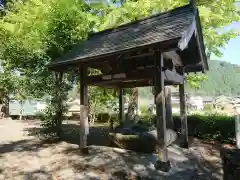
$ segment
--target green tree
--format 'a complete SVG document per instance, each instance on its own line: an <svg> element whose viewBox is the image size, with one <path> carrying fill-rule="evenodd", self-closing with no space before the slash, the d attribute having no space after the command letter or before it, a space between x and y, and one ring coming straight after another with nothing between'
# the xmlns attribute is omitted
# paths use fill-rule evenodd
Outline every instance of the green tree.
<svg viewBox="0 0 240 180"><path fill-rule="evenodd" d="M73 73L64 74L57 74L49 71L46 67L47 64L59 58L68 52L76 42L86 39L89 32L102 30L132 21L159 12L165 11L187 3L187 0L170 1L156 0L135 0L123 1L122 6L118 8L111 5L107 6L88 6L77 0L26 0L19 2L20 1L8 4L3 16L0 20L0 57L2 65L7 72L18 70L24 73L25 79L24 88L24 94L34 97L41 97L45 96L49 97L49 106L47 110L47 120L44 125L52 127L56 129L56 133L59 135L61 131L61 124L66 107L64 103L68 91L72 86L76 79ZM219 29L233 22L239 20L234 2L234 0L223 0L219 1L200 1L199 6L203 29L208 55L212 54L221 55L219 48L224 46L229 39L233 38L236 34L231 31L226 31L219 33ZM92 93L98 92L96 88Z"/></svg>
<svg viewBox="0 0 240 180"><path fill-rule="evenodd" d="M230 29L225 31L219 32L221 28L223 28L228 25L235 21L239 21L240 17L238 13L239 9L236 5L236 0L207 1L206 1L200 0L197 3L199 9L205 44L208 57L213 53L218 56L222 55L220 48L225 46L229 40L237 35L237 33ZM159 0L130 0L123 3L122 7L111 7L106 11L106 15L103 17L100 29L105 29L111 27L115 27L122 24L136 20L140 18L148 16L159 12L163 12L186 4L190 1L188 0L165 1Z"/></svg>
<svg viewBox="0 0 240 180"><path fill-rule="evenodd" d="M0 74L0 106L1 111L5 111L0 113L4 113L4 116L8 116L9 114L8 110L9 108L9 96L14 94L19 78L13 73L8 71L4 71L4 69Z"/></svg>
<svg viewBox="0 0 240 180"><path fill-rule="evenodd" d="M224 47L229 40L237 36L239 32L235 32L231 29L223 31L221 29L235 21L240 21L239 9L236 5L236 0L207 1L202 0L198 0L196 3L199 9L200 17L203 30L206 52L209 59L212 54L218 56L222 55L220 48ZM140 18L148 16L159 12L163 12L186 4L190 1L188 0L171 0L167 1L159 0L130 0L126 1L121 1L124 2L121 7L108 7L105 13L102 17L102 22L99 28L102 30L107 28L114 27L129 22L134 21ZM190 75L187 79L188 83L195 88L199 88L199 83L207 78L204 76L200 76Z"/></svg>
<svg viewBox="0 0 240 180"><path fill-rule="evenodd" d="M231 95L235 96L236 95L240 96L240 88L239 90L240 84L240 66L221 61L211 60L209 63L210 69L206 74L208 78L207 80L200 83L201 88L197 89L195 89L189 88L188 90L193 93L200 94L216 96L220 94L221 95Z"/></svg>
<svg viewBox="0 0 240 180"><path fill-rule="evenodd" d="M46 112L46 117L43 125L52 129L56 129L55 133L60 137L61 125L63 118L64 111L66 110L64 103L69 89L72 85L74 78L73 73L63 74L58 74L48 71L46 65L65 54L77 41L86 39L97 19L95 16L88 13L86 6L79 1L75 0L25 0L27 1L8 4L8 9L0 21L0 41L2 42L0 46L0 57L4 69L11 71L17 70L23 72L25 79L25 93L35 98L40 98L47 95L49 101L49 105Z"/></svg>
<svg viewBox="0 0 240 180"><path fill-rule="evenodd" d="M237 32L230 30L219 33L219 29L220 29L228 25L234 21L239 21L240 19L238 14L237 7L235 4L235 0L208 1L198 0L197 3L200 13L200 17L203 30L204 37L206 48L206 52L209 59L212 53L220 57L222 54L220 48L225 46L228 41L236 36ZM121 7L107 7L105 11L104 16L102 16L102 22L99 29L103 30L109 28L115 27L138 19L144 17L151 15L155 13L162 12L184 5L188 3L188 0L167 1L159 0L130 0L126 1L121 1ZM197 76L192 74L186 77L187 82L190 86L195 88L199 88L201 82L208 78L204 75L199 75ZM136 102L131 102L130 104L136 104ZM135 99L133 94L131 99Z"/></svg>

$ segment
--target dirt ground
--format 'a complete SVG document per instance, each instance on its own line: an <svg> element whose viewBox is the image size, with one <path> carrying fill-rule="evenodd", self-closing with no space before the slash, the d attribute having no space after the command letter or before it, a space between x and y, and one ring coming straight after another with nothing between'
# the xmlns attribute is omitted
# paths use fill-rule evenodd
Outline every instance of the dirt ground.
<svg viewBox="0 0 240 180"><path fill-rule="evenodd" d="M153 172L152 167L146 168L149 164L147 160L135 154L120 150L116 151L112 148L107 147L106 135L108 131L107 127L98 125L94 126L90 130L91 137L89 137L90 152L90 156L84 157L79 154L78 145L79 140L78 131L79 127L76 122L70 122L63 124L67 134L62 142L48 142L41 140L37 137L37 133L40 128L38 121L28 121L24 122L9 120L0 120L0 180L61 180L66 179L70 180L91 179L110 179L109 174L113 174L119 169L134 169L139 168L141 164L144 164L144 173ZM168 151L173 151L169 155L172 164L177 164L176 167L183 167L182 164L188 164L193 167L195 174L191 179L207 179L218 180L222 179L222 170L220 157L218 147L214 145L204 143L196 139L190 139L191 144L189 149L184 151L176 147L171 147ZM175 176L177 180L181 176Z"/></svg>

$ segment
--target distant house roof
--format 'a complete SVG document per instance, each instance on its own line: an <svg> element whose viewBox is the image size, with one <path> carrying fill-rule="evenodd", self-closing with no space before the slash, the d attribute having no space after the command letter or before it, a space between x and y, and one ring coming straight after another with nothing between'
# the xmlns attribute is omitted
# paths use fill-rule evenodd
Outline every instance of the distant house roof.
<svg viewBox="0 0 240 180"><path fill-rule="evenodd" d="M171 10L167 12L158 14L153 16L111 29L96 33L90 36L88 40L75 45L71 51L67 55L55 62L54 62L48 66L53 69L62 66L69 65L73 66L77 64L92 60L101 60L102 58L114 55L120 55L125 52L143 47L150 47L157 48L164 52L175 49L182 59L185 66L189 65L189 70L194 72L203 70L204 69L208 69L208 65L203 40L199 16L197 8L191 4Z"/></svg>
<svg viewBox="0 0 240 180"><path fill-rule="evenodd" d="M230 104L234 104L233 99L232 98L227 96L221 95L222 96L215 97L214 100L216 104L226 103Z"/></svg>

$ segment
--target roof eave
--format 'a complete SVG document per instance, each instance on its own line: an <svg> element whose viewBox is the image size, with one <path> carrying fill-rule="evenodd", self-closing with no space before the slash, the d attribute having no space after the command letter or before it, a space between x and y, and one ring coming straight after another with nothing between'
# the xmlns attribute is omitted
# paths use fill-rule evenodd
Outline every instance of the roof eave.
<svg viewBox="0 0 240 180"><path fill-rule="evenodd" d="M139 46L122 50L120 51L113 52L106 54L99 55L90 57L82 58L75 58L53 62L47 65L48 68L52 70L59 68L62 66L66 67L67 66L73 66L78 64L79 66L83 64L88 63L94 60L95 61L98 59L102 59L106 58L110 56L116 56L131 52L137 50L139 50L139 48L148 48L159 49L163 52L165 52L178 49L178 44L181 38L177 38L165 41L147 45Z"/></svg>
<svg viewBox="0 0 240 180"><path fill-rule="evenodd" d="M196 31L196 36L198 43L198 45L200 50L201 56L200 56L201 58L201 62L202 60L204 70L202 71L209 70L209 67L207 58L205 48L203 36L201 23L199 15L199 12L197 8L196 9L196 25L197 29L196 27L197 33Z"/></svg>

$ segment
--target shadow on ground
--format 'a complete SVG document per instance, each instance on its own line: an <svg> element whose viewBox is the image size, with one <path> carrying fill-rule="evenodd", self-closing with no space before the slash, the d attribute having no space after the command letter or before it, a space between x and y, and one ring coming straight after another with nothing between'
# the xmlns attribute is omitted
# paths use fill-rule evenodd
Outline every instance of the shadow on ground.
<svg viewBox="0 0 240 180"><path fill-rule="evenodd" d="M93 126L90 126L89 130L88 141L88 145L104 146L108 146L109 144L108 135L110 131L109 126L108 124L97 124ZM61 139L61 141L64 141L73 144L79 144L80 140L80 135L79 133L80 129L80 125L75 122L70 122L72 123L64 124L62 125L63 133ZM34 127L32 128L26 128L25 131L29 134L27 135L32 136L43 137L42 128L38 127Z"/></svg>
<svg viewBox="0 0 240 180"><path fill-rule="evenodd" d="M38 168L27 172L22 170L22 166L17 167L18 175L27 179L41 179L43 180L59 176L63 179L68 179L72 176L79 177L79 179L89 179L94 178L91 176L106 178L106 174L111 174L112 179L127 179L126 176L145 177L141 179L151 179L150 176L160 176L159 172L149 165L149 161L153 162L157 159L148 159L146 155L125 151L124 153L120 152L110 151L108 147L109 142L108 138L109 128L108 124L102 125L97 125L90 127L90 133L88 139L88 143L90 147L90 153L87 157L80 154L78 146L79 142L79 130L80 128L78 124L70 123L62 125L64 133L62 137L62 141L50 140L40 140L37 138L21 140L0 145L0 161L4 155L8 155L10 153L14 153L15 159L21 158L27 153L42 160L46 155L46 149L51 152L46 159L47 162L40 164ZM219 162L206 160L202 155L201 149L204 148L202 143L195 143L194 139L190 139L191 143L189 150L184 150L176 146L173 151L181 157L187 157L184 159L172 159L175 157L169 152L169 157L173 163L173 166L178 167L178 171L172 173L169 177L162 174L160 175L166 177L166 179L186 179L185 176L191 179L204 179L218 180L222 179L222 175L220 171L221 167L215 165L220 163ZM27 132L28 136L34 136L41 137L41 129L38 125L34 127L27 128L23 131ZM193 163L194 171L190 171L186 166ZM5 172L6 167L2 167L5 169L0 169L0 175L7 172ZM217 149L210 149L213 151L219 151ZM189 175L190 172L195 172L191 175ZM15 168L10 171L14 172ZM83 176L83 171L85 175ZM27 159L22 160L26 161Z"/></svg>

